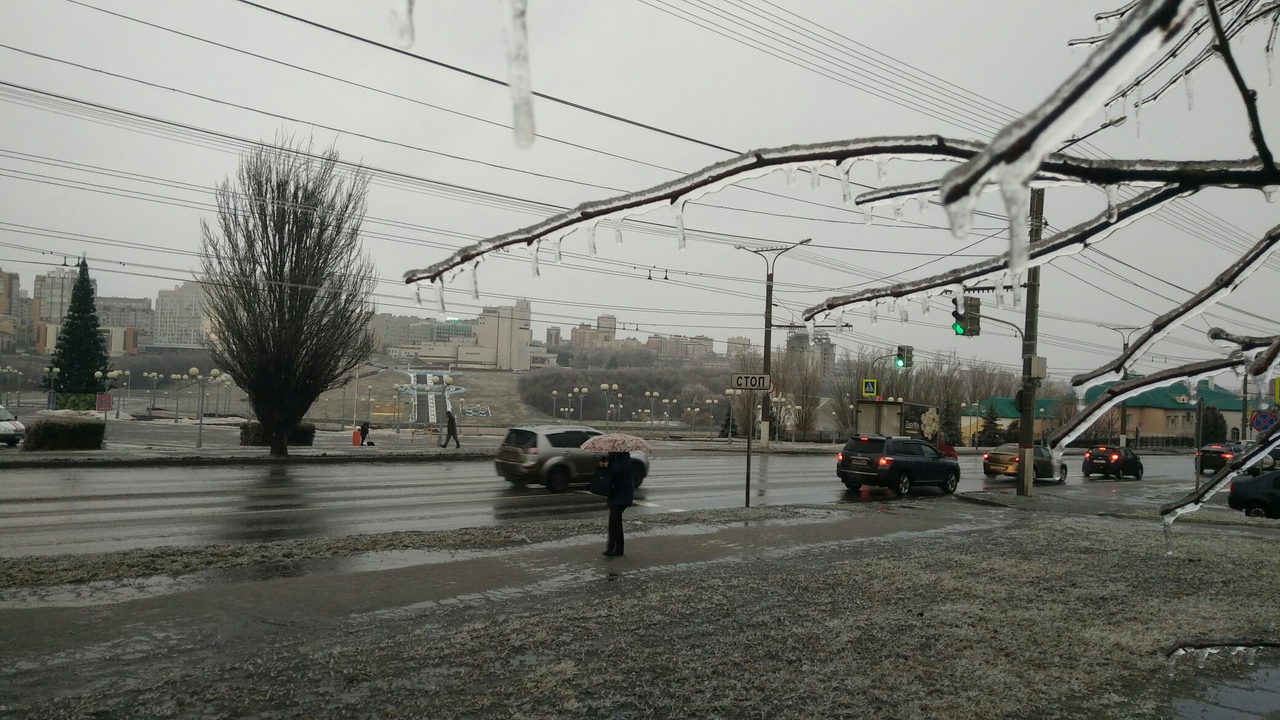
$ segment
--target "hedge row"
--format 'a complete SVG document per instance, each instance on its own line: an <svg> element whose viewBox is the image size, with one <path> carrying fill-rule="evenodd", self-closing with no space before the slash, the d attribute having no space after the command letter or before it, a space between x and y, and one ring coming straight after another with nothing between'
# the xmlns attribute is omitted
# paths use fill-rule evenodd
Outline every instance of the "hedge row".
<svg viewBox="0 0 1280 720"><path fill-rule="evenodd" d="M28 451L74 450L98 450L102 448L105 432L105 421L83 417L58 417L56 418L40 418L25 427L22 449Z"/></svg>

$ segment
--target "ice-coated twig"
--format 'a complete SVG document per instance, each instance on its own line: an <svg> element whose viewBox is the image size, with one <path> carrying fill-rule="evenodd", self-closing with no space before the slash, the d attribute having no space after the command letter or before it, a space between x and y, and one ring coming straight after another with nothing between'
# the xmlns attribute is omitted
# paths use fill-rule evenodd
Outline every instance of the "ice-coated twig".
<svg viewBox="0 0 1280 720"><path fill-rule="evenodd" d="M1242 453L1237 453L1232 461L1213 475L1209 482L1180 499L1161 506L1160 514L1166 523L1172 523L1178 516L1196 510L1203 504L1204 500L1220 490L1238 473L1248 469L1269 454L1271 450L1280 446L1280 425L1257 439L1257 443Z"/></svg>
<svg viewBox="0 0 1280 720"><path fill-rule="evenodd" d="M1122 203L1115 208L1113 221L1111 211L1104 212L1072 228L1033 244L1029 248L1029 265L1040 265L1060 256L1077 253L1176 198L1193 193L1195 188L1170 185L1146 191ZM803 319L807 321L824 312L851 305L876 301L887 298L908 297L930 291L938 291L1004 271L1008 268L1008 253L940 274L922 279L858 291L850 294L832 297L803 311Z"/></svg>
<svg viewBox="0 0 1280 720"><path fill-rule="evenodd" d="M1151 54L1182 29L1185 19L1200 0L1144 0L1123 16L1114 32L1054 93L1036 108L999 132L982 152L944 177L941 187L942 201L948 208L953 231L958 237L966 234L973 208L983 188L989 184L1025 183L1035 174L1042 160L1060 145L1084 117L1096 110L1124 79L1130 77Z"/></svg>
<svg viewBox="0 0 1280 720"><path fill-rule="evenodd" d="M1280 337L1277 337L1265 351L1258 355L1248 369L1249 374L1258 377L1263 376L1270 368L1274 367L1278 359L1280 359Z"/></svg>
<svg viewBox="0 0 1280 720"><path fill-rule="evenodd" d="M1220 274L1207 286L1179 306L1155 319L1146 331L1116 358L1092 371L1074 376L1071 382L1075 387L1086 386L1107 377L1120 377L1131 360L1142 355L1177 327L1215 303L1230 292L1269 259L1276 245L1280 243L1280 226L1277 226L1257 242L1240 258Z"/></svg>
<svg viewBox="0 0 1280 720"><path fill-rule="evenodd" d="M1122 101L1139 90L1147 84L1159 73L1167 68L1208 31L1211 31L1211 23L1207 16L1195 20L1179 40L1175 43L1158 59L1115 92L1104 104L1109 106ZM1232 22L1229 32L1238 32L1237 25L1243 26L1245 18L1242 12ZM1224 11L1239 4L1242 0L1229 0L1223 6ZM1258 0L1248 0L1248 6L1254 4Z"/></svg>
<svg viewBox="0 0 1280 720"><path fill-rule="evenodd" d="M1136 105L1145 106L1156 102L1180 82L1185 82L1198 69L1217 56L1214 43L1209 43L1186 64L1180 72L1175 73L1156 90L1137 101ZM1280 0L1276 0L1250 14L1241 21L1237 20L1228 25L1226 32L1228 37L1233 38L1255 22L1280 11ZM1136 83L1119 90L1105 105L1110 106L1121 102L1129 95L1141 89Z"/></svg>
<svg viewBox="0 0 1280 720"><path fill-rule="evenodd" d="M520 148L528 148L533 144L536 134L534 119L527 30L527 0L502 0L508 69L508 79L513 105L513 127L517 144Z"/></svg>
<svg viewBox="0 0 1280 720"><path fill-rule="evenodd" d="M1243 336L1234 334L1217 327L1212 327L1207 334L1208 338L1212 341L1226 343L1237 346L1241 351L1248 351L1269 346L1277 340L1279 336Z"/></svg>
<svg viewBox="0 0 1280 720"><path fill-rule="evenodd" d="M1251 139L1265 168L1272 173L1276 172L1275 162L1266 143L1258 113L1256 92L1247 87L1233 54L1230 42L1223 27L1216 0L1205 0L1218 40L1217 48L1227 66L1245 105L1251 127Z"/></svg>
<svg viewBox="0 0 1280 720"><path fill-rule="evenodd" d="M1231 639L1201 639L1179 640L1169 645L1165 651L1166 658L1175 655L1180 649L1184 652L1194 650L1216 648L1222 649L1249 648L1280 648L1280 641L1249 639L1251 638L1235 638Z"/></svg>

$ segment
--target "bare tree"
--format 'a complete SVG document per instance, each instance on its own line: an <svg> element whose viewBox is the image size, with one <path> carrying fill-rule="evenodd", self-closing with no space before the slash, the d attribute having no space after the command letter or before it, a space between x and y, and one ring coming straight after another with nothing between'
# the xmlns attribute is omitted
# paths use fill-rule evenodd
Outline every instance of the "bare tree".
<svg viewBox="0 0 1280 720"><path fill-rule="evenodd" d="M801 353L794 371L793 400L799 410L795 412L796 431L802 435L814 431L818 415L818 407L822 401L821 394L822 379L820 361L811 353Z"/></svg>
<svg viewBox="0 0 1280 720"><path fill-rule="evenodd" d="M338 155L332 148L319 156L287 140L276 147L258 146L243 155L236 180L225 180L216 188L217 228L201 220L203 277L211 325L209 353L246 393L251 407L269 437L271 456L286 456L289 437L320 393L338 386L375 348L369 325L374 312L369 300L377 278L372 264L360 249L359 233L365 210L368 176L358 170L343 178L338 171Z"/></svg>

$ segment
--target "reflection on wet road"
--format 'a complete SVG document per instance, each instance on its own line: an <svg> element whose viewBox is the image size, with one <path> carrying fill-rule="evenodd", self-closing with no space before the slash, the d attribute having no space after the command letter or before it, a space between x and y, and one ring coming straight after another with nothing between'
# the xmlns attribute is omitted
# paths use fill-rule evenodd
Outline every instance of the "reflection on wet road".
<svg viewBox="0 0 1280 720"><path fill-rule="evenodd" d="M604 516L603 500L580 489L553 495L540 486L515 487L497 478L490 463L365 464L361 465L128 469L84 468L8 471L0 485L0 554L10 556L75 552L99 552L132 548L359 534L407 530L449 529L542 519ZM637 492L635 513L683 511L741 506L744 501L745 456L711 454L655 458L652 473ZM758 456L752 464L752 505L891 501L889 492L871 488L849 493L835 477L833 456ZM1140 504L1162 502L1175 485L1191 488L1187 457L1148 457L1145 481L1124 483L1083 481L1076 467L1065 486L1039 485L1042 492L1131 498ZM960 492L1010 486L1013 479L983 479L973 458L963 458ZM922 498L939 496L938 490L924 489L915 492Z"/></svg>

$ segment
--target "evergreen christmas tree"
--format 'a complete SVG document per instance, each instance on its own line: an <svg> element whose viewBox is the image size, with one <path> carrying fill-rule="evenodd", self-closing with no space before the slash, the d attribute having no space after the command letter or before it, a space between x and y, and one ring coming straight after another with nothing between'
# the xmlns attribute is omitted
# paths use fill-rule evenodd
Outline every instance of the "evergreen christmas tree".
<svg viewBox="0 0 1280 720"><path fill-rule="evenodd" d="M982 447L993 447L1002 443L1004 439L1004 431L1000 426L995 402L987 402L983 418L983 425L975 445Z"/></svg>
<svg viewBox="0 0 1280 720"><path fill-rule="evenodd" d="M51 389L49 379L45 379L44 389L68 394L91 394L102 392L106 381L95 377L95 372L106 373L109 367L106 351L106 344L101 332L86 260L82 258L79 264L79 274L72 291L69 305L58 336L52 366L60 368L59 374L53 379Z"/></svg>

